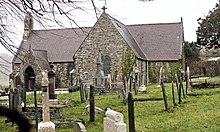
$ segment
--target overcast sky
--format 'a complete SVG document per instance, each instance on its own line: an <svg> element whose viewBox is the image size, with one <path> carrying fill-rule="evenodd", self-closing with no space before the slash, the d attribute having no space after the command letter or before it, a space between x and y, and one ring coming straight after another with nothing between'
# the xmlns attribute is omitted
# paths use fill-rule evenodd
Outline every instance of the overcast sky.
<svg viewBox="0 0 220 132"><path fill-rule="evenodd" d="M197 19L204 16L208 14L209 10L213 9L218 0L156 0L148 2L143 2L136 0L107 0L107 8L106 13L107 13L120 21L125 24L140 24L159 23L163 23L180 22L182 16L184 25L184 35L186 41L196 41L196 31L198 26ZM96 20L95 14L93 9L91 3L87 3L88 8L91 7L87 14L78 11L75 15L80 26L87 26L85 27L93 26ZM19 30L20 34L17 38L18 38L17 45L21 44L18 40L22 38L23 24L18 27L14 30ZM99 9L106 3L102 0L96 0L95 3ZM0 53L6 52L8 51L2 49L4 48L0 46ZM40 29L40 27L35 24L34 29ZM65 26L68 27L68 25ZM85 1L87 0L82 0Z"/></svg>

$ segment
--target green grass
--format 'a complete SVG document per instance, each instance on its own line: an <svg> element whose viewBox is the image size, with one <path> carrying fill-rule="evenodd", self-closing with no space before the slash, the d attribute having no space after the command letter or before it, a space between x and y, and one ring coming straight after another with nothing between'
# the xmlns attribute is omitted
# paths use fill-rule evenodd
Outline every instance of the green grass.
<svg viewBox="0 0 220 132"><path fill-rule="evenodd" d="M167 113L164 109L164 101L139 102L135 102L135 123L137 132L186 132L184 131L193 132L211 132L220 131L220 88L206 89L191 89L192 92L189 94L197 94L200 96L188 96L185 98L183 98L183 103L174 107L172 103L171 88L171 84L165 84L167 96L169 106L169 110ZM76 92L67 94L59 95L58 94L58 98L61 99L71 98L72 100L69 105L69 106L62 109L64 118L68 121L70 120L74 121L78 118L82 118L85 122L85 125L88 132L103 132L103 118L106 116L103 114L96 114L96 120L93 124L89 122L89 114L85 112L85 106L90 103L88 101L81 103L80 101L79 92ZM128 120L127 105L122 104L122 95L118 94L107 94L103 95L95 95L95 103L97 107L103 108L110 107L114 110L121 112L124 116L124 121L127 125L127 131L128 129ZM157 85L151 85L146 88L149 92L148 94L144 94L132 95L136 98L162 97L161 89L157 88ZM0 118L0 129L6 132L10 132L15 131L15 127L11 127L10 123L5 125L3 118ZM64 128L56 128L56 132L68 132L74 129L70 127L66 127ZM33 97L31 96L27 98L33 102ZM175 97L176 103L178 102L176 93Z"/></svg>

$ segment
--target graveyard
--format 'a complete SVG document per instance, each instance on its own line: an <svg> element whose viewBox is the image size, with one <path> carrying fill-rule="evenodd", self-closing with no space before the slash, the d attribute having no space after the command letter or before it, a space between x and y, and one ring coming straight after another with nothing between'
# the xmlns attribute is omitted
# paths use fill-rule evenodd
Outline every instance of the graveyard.
<svg viewBox="0 0 220 132"><path fill-rule="evenodd" d="M178 98L178 94L176 91L176 85L174 85L175 95L175 103L173 102L172 87L172 83L165 83L166 94L167 100L168 110L165 109L163 100L155 101L134 102L134 115L135 129L137 132L152 131L217 131L219 127L219 120L220 114L219 112L220 102L218 101L220 96L220 87L210 88L196 88L190 89L191 93L190 91L184 98L182 95L182 101L179 105ZM70 99L67 106L61 108L62 114L62 119L51 119L55 124L58 122L72 122L76 121L80 119L84 121L86 130L90 132L104 131L103 122L106 116L104 112L100 112L95 114L95 120L91 122L89 112L85 108L89 103L90 105L90 100L88 99L81 102L80 92L80 91L62 94L58 94L57 97L60 100ZM118 112L122 113L124 118L124 122L126 126L128 132L129 130L128 105L123 103L123 97L121 93L102 93L104 94L94 96L95 106L103 109L110 108ZM162 89L157 87L159 84L152 84L147 87L147 92L145 93L137 92L136 96L132 88L133 98L159 98L163 97L162 93ZM6 118L1 117L0 122L0 129L6 131L10 132L16 130L16 125L12 125L12 123L5 123ZM73 131L73 126L69 125L56 125L56 131L59 132ZM34 103L34 94L28 94L27 97L27 103ZM220 77L215 77L214 80L210 78L206 81L218 81ZM39 92L37 95L37 100L41 101L41 95ZM183 83L185 89L185 83ZM33 125L35 122L33 119Z"/></svg>

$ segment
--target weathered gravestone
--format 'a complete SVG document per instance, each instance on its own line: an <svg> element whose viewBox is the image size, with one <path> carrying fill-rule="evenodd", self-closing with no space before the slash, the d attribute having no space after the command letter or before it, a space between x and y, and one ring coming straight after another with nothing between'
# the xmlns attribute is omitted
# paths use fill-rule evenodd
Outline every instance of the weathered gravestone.
<svg viewBox="0 0 220 132"><path fill-rule="evenodd" d="M84 91L86 100L88 99L88 91L90 86L87 84L86 83Z"/></svg>
<svg viewBox="0 0 220 132"><path fill-rule="evenodd" d="M186 74L186 93L187 95L190 90L189 88L190 84L190 74L189 67L187 67Z"/></svg>
<svg viewBox="0 0 220 132"><path fill-rule="evenodd" d="M116 111L112 110L108 108L105 114L107 116L104 119L104 132L126 132L126 125L123 121L123 114L120 113Z"/></svg>
<svg viewBox="0 0 220 132"><path fill-rule="evenodd" d="M95 77L95 83L96 85L95 84L96 88L104 88L104 76L103 65L101 57L101 53L99 50L99 52L96 64L97 64L97 69Z"/></svg>
<svg viewBox="0 0 220 132"><path fill-rule="evenodd" d="M20 99L21 100L19 96L19 92L17 87L14 86L14 81L12 80L10 81L10 85L9 100L9 108L12 110L18 110L19 109L20 111L20 105L19 107L20 103Z"/></svg>
<svg viewBox="0 0 220 132"><path fill-rule="evenodd" d="M57 98L55 92L55 75L56 75L54 71L52 70L48 73L49 83L49 99L56 99ZM53 68L53 65L50 66Z"/></svg>
<svg viewBox="0 0 220 132"><path fill-rule="evenodd" d="M79 92L80 90L80 96L81 102L84 102L84 88L82 78L80 78L80 87Z"/></svg>
<svg viewBox="0 0 220 132"><path fill-rule="evenodd" d="M43 77L42 80L42 113L43 121L38 124L38 132L55 132L55 125L54 123L50 121L50 115L49 100L49 95L48 90L49 92L48 85L48 72L45 70L46 71L42 72Z"/></svg>
<svg viewBox="0 0 220 132"><path fill-rule="evenodd" d="M128 97L128 81L127 81L126 76L124 80L124 89L122 90L122 95L123 95L123 103L125 103L126 104L127 103L127 97ZM132 88L130 87L130 88ZM130 90L132 90L130 89Z"/></svg>
<svg viewBox="0 0 220 132"><path fill-rule="evenodd" d="M142 92L146 92L146 86L145 85L141 85L139 88L139 91Z"/></svg>
<svg viewBox="0 0 220 132"><path fill-rule="evenodd" d="M80 122L76 122L74 125L74 132L87 132L85 126Z"/></svg>

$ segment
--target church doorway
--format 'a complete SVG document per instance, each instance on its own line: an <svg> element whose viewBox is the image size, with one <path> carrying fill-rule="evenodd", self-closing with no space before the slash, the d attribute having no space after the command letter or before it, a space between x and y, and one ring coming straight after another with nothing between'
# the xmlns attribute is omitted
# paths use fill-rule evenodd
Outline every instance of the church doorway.
<svg viewBox="0 0 220 132"><path fill-rule="evenodd" d="M25 69L24 78L24 86L26 91L29 91L34 90L35 76L35 74L33 68L30 66L29 66Z"/></svg>

